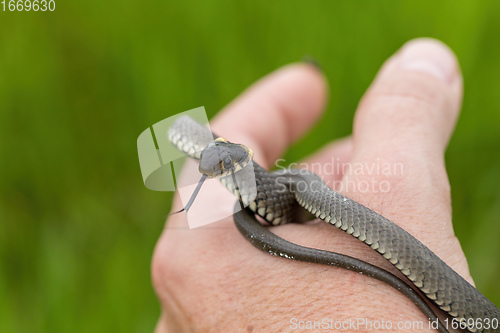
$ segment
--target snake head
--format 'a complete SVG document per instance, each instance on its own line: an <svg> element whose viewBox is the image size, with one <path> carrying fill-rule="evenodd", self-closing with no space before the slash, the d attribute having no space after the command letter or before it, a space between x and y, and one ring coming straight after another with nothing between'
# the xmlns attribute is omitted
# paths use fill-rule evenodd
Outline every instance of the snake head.
<svg viewBox="0 0 500 333"><path fill-rule="evenodd" d="M209 178L216 178L226 176L236 172L242 169L250 163L253 157L253 151L250 149L240 144L231 143L223 138L217 138L206 147L201 154L201 159L199 165L199 172L205 175Z"/></svg>

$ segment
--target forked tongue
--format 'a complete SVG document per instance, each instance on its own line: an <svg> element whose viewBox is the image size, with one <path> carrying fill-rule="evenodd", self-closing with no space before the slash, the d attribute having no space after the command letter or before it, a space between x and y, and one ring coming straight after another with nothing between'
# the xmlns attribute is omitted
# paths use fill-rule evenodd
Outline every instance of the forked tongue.
<svg viewBox="0 0 500 333"><path fill-rule="evenodd" d="M175 212L170 213L169 216L172 215L185 211L187 215L189 209L192 205L202 186L204 182L207 178L207 174L203 174L196 187L191 197L185 207Z"/></svg>

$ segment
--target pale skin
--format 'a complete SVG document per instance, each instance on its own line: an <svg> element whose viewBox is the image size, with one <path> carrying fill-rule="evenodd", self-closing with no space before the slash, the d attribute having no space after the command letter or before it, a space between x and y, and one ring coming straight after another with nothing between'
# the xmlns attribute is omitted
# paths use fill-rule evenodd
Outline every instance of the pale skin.
<svg viewBox="0 0 500 333"><path fill-rule="evenodd" d="M427 320L414 305L398 292L378 281L341 269L292 261L267 255L253 248L236 230L231 217L200 229L188 230L184 213L170 217L155 250L152 266L153 284L163 309L155 332L291 332L291 319L310 321L323 319L344 320L363 318L373 321L409 322L421 321L427 325ZM452 228L450 189L443 156L460 110L462 94L462 80L457 59L443 43L429 39L418 39L407 43L385 63L358 106L355 116L352 136L332 142L308 158L308 162L325 163L336 157L341 162L374 164L389 163L402 163L404 172L390 175L343 174L321 175L328 181L360 183L364 181L390 184L387 192L364 191L351 187L340 192L389 218L415 236L467 280L472 283L465 257ZM318 121L325 107L328 91L326 80L321 72L309 64L293 64L280 69L258 81L222 111L211 123L212 129L230 141L244 144L254 149L256 162L269 168L294 141L298 139ZM382 257L359 241L326 223L322 221L314 223L285 225L271 228L273 232L290 241L303 245L351 255L388 269L393 269ZM196 205L214 210L214 204L196 201ZM172 210L177 210L183 205L177 197ZM415 329L401 329L394 331L411 332ZM233 202L220 204L232 207Z"/></svg>

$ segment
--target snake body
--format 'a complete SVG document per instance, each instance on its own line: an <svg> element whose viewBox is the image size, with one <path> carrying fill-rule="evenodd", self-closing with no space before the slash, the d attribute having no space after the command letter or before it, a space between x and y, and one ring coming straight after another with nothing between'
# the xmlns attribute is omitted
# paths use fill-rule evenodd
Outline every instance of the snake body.
<svg viewBox="0 0 500 333"><path fill-rule="evenodd" d="M500 310L489 300L424 245L403 229L380 214L332 190L315 174L306 170L292 169L282 170L270 173L253 161L254 181L244 183L256 192L255 197L248 195L249 191L231 181L231 175L221 177L221 182L241 198L244 205L273 225L291 222L299 209L299 205L320 219L331 224L363 242L379 253L407 277L431 302L454 318L472 332L499 332ZM169 130L169 140L181 151L194 158L201 159L206 146L216 137L210 131L187 116L182 116L177 119ZM283 252L277 241L269 239L264 247L272 252L273 250ZM308 186L297 186L305 183Z"/></svg>

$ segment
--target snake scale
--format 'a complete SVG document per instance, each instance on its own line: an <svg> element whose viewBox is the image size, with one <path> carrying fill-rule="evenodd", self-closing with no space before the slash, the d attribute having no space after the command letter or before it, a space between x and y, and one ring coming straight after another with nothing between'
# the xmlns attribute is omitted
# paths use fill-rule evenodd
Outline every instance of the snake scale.
<svg viewBox="0 0 500 333"><path fill-rule="evenodd" d="M251 163L255 179L237 183L232 177L240 169L244 169L252 154L248 148L219 139L206 128L187 116L180 116L171 126L168 133L169 140L181 151L187 155L200 160L200 173L214 172L224 185L239 197L243 204L272 225L276 225L293 221L298 211L302 207L318 218L340 229L361 241L379 253L400 271L434 304L452 317L462 322L470 332L499 332L500 310L490 301L423 244L403 229L380 214L332 190L314 173L300 169L288 169L270 173L255 162ZM278 241L266 238L265 248L272 251ZM248 240L255 239L252 235L246 234ZM299 249L291 257L301 255ZM298 186L304 183L308 186Z"/></svg>

